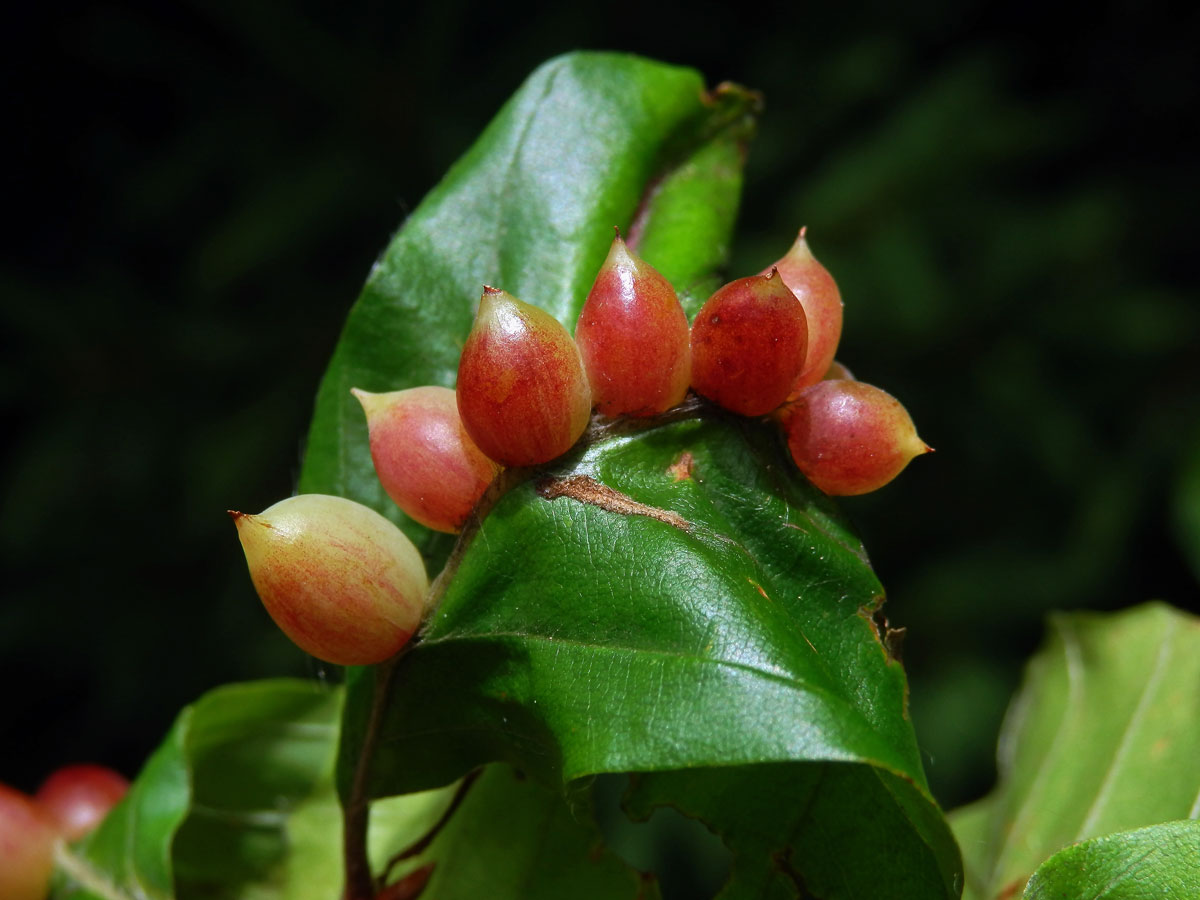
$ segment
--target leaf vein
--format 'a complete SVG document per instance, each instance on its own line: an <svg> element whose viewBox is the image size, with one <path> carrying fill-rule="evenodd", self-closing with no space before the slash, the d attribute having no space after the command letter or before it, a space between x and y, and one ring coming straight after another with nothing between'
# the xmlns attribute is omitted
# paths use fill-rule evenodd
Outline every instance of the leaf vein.
<svg viewBox="0 0 1200 900"><path fill-rule="evenodd" d="M55 851L55 864L73 880L86 890L106 900L130 900L130 895L123 892L85 859L74 853L64 844L59 844Z"/></svg>
<svg viewBox="0 0 1200 900"><path fill-rule="evenodd" d="M1108 894L1110 890L1127 877L1131 871L1140 866L1144 861L1157 852L1159 848L1155 846L1151 846L1137 858L1131 860L1110 879L1106 884L1101 887L1091 900L1100 900Z"/></svg>
<svg viewBox="0 0 1200 900"><path fill-rule="evenodd" d="M1028 819L1040 808L1036 800L1053 769L1051 763L1060 753L1067 739L1069 712L1078 708L1083 689L1084 669L1079 636L1071 622L1065 619L1056 619L1054 624L1060 634L1067 674L1068 695L1065 713L1056 727L1053 739L1041 760L1028 792L1012 819L1010 825L994 855L990 874L986 880L989 886L996 883L1010 843L1027 825ZM994 827L998 829L1003 828L1004 817L997 817Z"/></svg>
<svg viewBox="0 0 1200 900"><path fill-rule="evenodd" d="M1162 638L1154 666L1146 681L1136 706L1123 732L1101 786L1075 838L1078 841L1090 836L1110 796L1114 782L1136 733L1163 676L1173 648L1173 639L1177 626L1177 619L1168 619L1167 631Z"/></svg>

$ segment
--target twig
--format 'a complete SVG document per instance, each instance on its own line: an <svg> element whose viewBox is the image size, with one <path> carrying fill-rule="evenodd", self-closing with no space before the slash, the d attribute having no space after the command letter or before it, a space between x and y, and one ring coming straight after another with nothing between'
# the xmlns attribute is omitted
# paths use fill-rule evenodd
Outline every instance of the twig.
<svg viewBox="0 0 1200 900"><path fill-rule="evenodd" d="M395 671L404 651L374 668L375 682L367 724L354 774L350 795L343 809L343 845L345 872L345 885L344 900L370 900L374 896L373 883L367 851L367 832L369 817L369 799L367 795L367 784L370 766L379 737L382 721Z"/></svg>
<svg viewBox="0 0 1200 900"><path fill-rule="evenodd" d="M385 886L395 866L404 860L412 858L424 852L450 820L481 773L483 769L475 769L466 775L460 783L449 805L438 820L423 837L394 855L388 862L378 882L380 888Z"/></svg>

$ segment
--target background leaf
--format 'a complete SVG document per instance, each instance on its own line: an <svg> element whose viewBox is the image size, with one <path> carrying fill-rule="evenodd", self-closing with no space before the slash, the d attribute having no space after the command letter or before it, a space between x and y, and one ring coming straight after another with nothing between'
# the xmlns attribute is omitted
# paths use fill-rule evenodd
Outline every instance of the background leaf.
<svg viewBox="0 0 1200 900"><path fill-rule="evenodd" d="M468 549L422 639L400 662L372 771L370 790L376 796L440 786L481 762L503 759L554 785L605 772L687 770L659 781L645 805L671 802L724 833L758 879L774 850L785 852L814 829L824 829L821 846L860 876L851 883L833 878L821 853L801 847L791 860L800 876L828 886L828 897L878 897L882 878L899 885L897 897L955 896L960 875L957 849L927 790L905 704L904 671L884 650L871 617L883 595L858 542L828 500L797 475L773 427L719 415L610 439L554 469L554 479L588 477L642 506L630 515L567 497L546 499L547 485L529 482L513 490L491 511ZM899 831L884 843L860 840L854 822L869 813ZM356 760L362 723L348 723L340 759ZM357 677L351 684L352 707L365 707L372 681ZM799 805L782 804L772 817L760 813L783 793Z"/></svg>
<svg viewBox="0 0 1200 900"><path fill-rule="evenodd" d="M1200 820L1187 820L1161 824L1084 841L1055 854L1035 872L1024 894L1026 900L1188 900L1200 896Z"/></svg>
<svg viewBox="0 0 1200 900"><path fill-rule="evenodd" d="M436 868L423 896L443 900L484 897L497 899L556 900L564 897L601 900L639 899L654 900L658 895L655 885L601 846L600 837L581 794L572 805L564 803L561 791L551 790L504 765L490 766L475 782L436 839L423 853L397 865L389 879L389 884L430 863ZM323 783L289 819L288 833L291 852L286 862L284 900L325 900L337 896L343 885L341 809L334 789L332 765ZM422 839L449 806L458 785L378 800L371 805L368 845L373 873L382 873L393 855Z"/></svg>
<svg viewBox="0 0 1200 900"><path fill-rule="evenodd" d="M546 787L505 765L490 765L472 788L449 824L417 863L435 862L435 869L425 896L439 900L474 900L481 897L527 900L620 900L656 900L659 893L653 877L633 871L611 852L604 849L582 797L577 805L564 804L561 791Z"/></svg>
<svg viewBox="0 0 1200 900"><path fill-rule="evenodd" d="M171 848L174 835L187 816L191 795L187 766L186 741L194 711L190 707L184 709L165 740L150 757L126 796L109 814L99 829L70 851L60 864L66 864L66 871L59 870L53 897L60 898L109 900L115 890L117 896L144 897L150 900L169 900L174 897L173 871Z"/></svg>
<svg viewBox="0 0 1200 900"><path fill-rule="evenodd" d="M382 491L369 458L365 420L350 388L384 391L424 384L454 385L460 351L485 282L549 311L571 329L612 238L612 226L619 225L680 290L706 292L716 267L725 259L741 186L742 142L748 137L759 102L756 96L731 86L708 96L699 73L630 56L579 52L548 62L533 73L471 148L413 213L375 266L349 318L321 386L300 481L300 491L339 494L370 505L399 522L435 561L441 559L450 542L404 517Z"/></svg>
<svg viewBox="0 0 1200 900"><path fill-rule="evenodd" d="M183 710L163 745L152 756L127 795L94 834L71 852L57 897L66 898L228 898L277 896L288 848L286 836L287 820L299 803L315 789L333 761L342 692L309 681L277 680L226 686L211 692Z"/></svg>
<svg viewBox="0 0 1200 900"><path fill-rule="evenodd" d="M988 898L1019 889L1045 859L1069 844L1102 835L1200 815L1200 619L1161 604L1149 604L1115 615L1076 614L1053 617L1048 643L1030 664L1024 686L1011 707L999 745L1000 784L990 797L951 816L967 865L967 898Z"/></svg>

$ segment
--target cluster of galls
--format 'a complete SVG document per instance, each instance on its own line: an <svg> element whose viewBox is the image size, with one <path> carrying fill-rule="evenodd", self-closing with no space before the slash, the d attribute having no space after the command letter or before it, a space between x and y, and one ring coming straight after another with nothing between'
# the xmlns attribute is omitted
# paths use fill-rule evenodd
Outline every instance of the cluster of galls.
<svg viewBox="0 0 1200 900"><path fill-rule="evenodd" d="M842 327L842 300L832 276L810 253L803 229L788 253L765 272L726 284L706 301L691 326L670 282L627 247L618 233L583 306L573 338L552 315L488 286L460 357L457 388L421 387L381 394L353 390L366 412L372 458L383 488L410 517L434 530L457 533L502 467L535 467L561 456L579 441L595 409L602 417L651 417L680 405L690 390L739 415L770 416L783 428L793 461L814 485L831 495L865 494L889 482L916 456L927 451L904 407L882 390L855 380L834 358ZM302 649L333 663L367 665L390 657L408 640L423 615L427 578L416 549L387 519L349 500L304 494L281 502L257 517L234 513L256 588L275 621Z"/></svg>
<svg viewBox="0 0 1200 900"><path fill-rule="evenodd" d="M90 764L77 764L61 768L52 773L32 797L0 783L0 897L4 900L42 900L49 892L56 848L59 843L76 841L95 829L128 790L129 783L122 775L106 767Z"/></svg>
<svg viewBox="0 0 1200 900"><path fill-rule="evenodd" d="M832 276L811 254L803 230L786 256L761 274L730 282L708 298L691 327L671 284L616 237L581 311L573 338L554 317L494 287L485 288L475 322L461 354L456 391L431 386L377 395L355 390L368 418L372 456L383 487L404 511L432 529L457 532L500 466L534 466L550 461L572 448L587 427L593 407L602 416L652 417L681 403L690 389L729 411L746 416L772 415L784 429L793 459L811 482L830 495L862 494L886 484L915 456L927 451L902 406L880 389L854 380L834 359L842 324L842 300Z"/></svg>

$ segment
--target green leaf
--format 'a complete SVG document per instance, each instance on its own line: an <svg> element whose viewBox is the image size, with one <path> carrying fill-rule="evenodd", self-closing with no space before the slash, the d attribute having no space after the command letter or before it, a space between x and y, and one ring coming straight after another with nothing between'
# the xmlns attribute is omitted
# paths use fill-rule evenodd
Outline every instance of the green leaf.
<svg viewBox="0 0 1200 900"><path fill-rule="evenodd" d="M445 829L418 862L436 864L425 896L433 900L476 900L481 897L532 900L620 900L654 900L659 896L656 883L628 867L610 851L604 850L589 811L564 803L561 791L549 789L505 766L494 765L485 770Z"/></svg>
<svg viewBox="0 0 1200 900"><path fill-rule="evenodd" d="M183 710L163 745L154 753L124 799L91 837L61 856L60 898L99 898L103 900L272 896L288 851L286 832L288 817L329 772L336 748L336 730L343 692L305 681L275 680L220 687Z"/></svg>
<svg viewBox="0 0 1200 900"><path fill-rule="evenodd" d="M286 875L280 897L284 900L326 900L338 896L344 885L342 810L334 786L334 768L331 764L319 787L298 806L288 822L287 832L290 852L286 861ZM373 872L381 872L391 855L412 844L425 835L446 809L454 792L454 786L442 789L406 795L378 801L371 806L368 839L369 856Z"/></svg>
<svg viewBox="0 0 1200 900"><path fill-rule="evenodd" d="M1024 894L1025 900L1194 900L1200 896L1200 820L1188 820L1161 824L1093 839L1076 844L1054 855L1036 871Z"/></svg>
<svg viewBox="0 0 1200 900"><path fill-rule="evenodd" d="M656 889L609 851L604 850L589 811L578 802L568 805L559 791L550 790L504 766L492 766L475 782L434 842L423 853L399 864L388 881L393 882L412 871L433 863L435 872L423 896L429 900L520 897L524 900L556 900L563 897L610 900L657 897ZM330 774L321 787L290 817L288 829L291 851L287 861L286 887L279 896L285 900L327 900L338 895L343 883L341 811ZM393 855L422 839L448 808L457 789L452 787L379 800L372 804L368 842L373 872L382 873Z"/></svg>
<svg viewBox="0 0 1200 900"><path fill-rule="evenodd" d="M605 772L677 772L658 781L648 803L671 802L705 820L748 857L734 864L763 872L773 853L790 855L800 877L829 886L828 897L877 897L880 878L896 879L912 897L955 896L960 860L944 821L928 794L905 704L905 674L881 643L871 616L883 595L859 544L828 500L797 475L774 428L718 415L606 440L553 470L551 480L516 487L492 510L466 552L422 639L399 663L369 787L375 797L441 785L485 760L503 759L554 785ZM837 883L827 860L799 844L824 828L823 842L858 879ZM855 838L867 815L888 823L889 840L874 844ZM349 722L340 759L356 760L362 722ZM351 685L352 707L365 705L371 681L357 678ZM774 797L794 795L798 805L764 816ZM584 493L552 496L573 484Z"/></svg>
<svg viewBox="0 0 1200 900"><path fill-rule="evenodd" d="M799 478L771 426L714 415L608 440L559 463L550 480L521 484L500 501L460 557L442 603L417 645L398 665L368 776L374 798L444 786L482 762L507 761L555 792L600 772L643 772L642 804L672 803L703 817L739 853L730 895L741 896L759 882L792 894L798 879L829 886L829 897L876 897L889 878L911 897L954 896L961 865L947 825L928 793L906 708L904 671L885 649L872 617L884 599L859 543L828 501ZM697 73L625 56L577 53L551 62L534 74L392 241L351 314L319 396L300 489L347 495L392 515L438 564L449 546L394 511L373 477L361 413L347 391L452 383L481 283L495 283L572 325L618 223L644 256L674 282L693 312L708 293L727 251L757 97L734 87L705 94ZM369 672L349 670L338 787L347 793L378 684ZM866 815L888 825L888 842L858 841L852 824ZM770 817L761 813L772 798L792 791L804 805ZM705 798L720 785L738 785L719 808ZM826 856L833 851L855 877L837 879ZM833 810L835 830L821 834L822 817ZM801 846L818 834L823 853Z"/></svg>
<svg viewBox="0 0 1200 900"><path fill-rule="evenodd" d="M300 481L300 491L338 494L363 502L395 520L439 564L450 542L403 516L382 491L371 464L363 414L350 388L384 391L425 384L454 385L460 351L485 282L548 310L571 329L618 224L645 256L684 292L706 292L726 255L741 186L741 160L760 100L753 94L730 86L708 95L697 72L618 54L576 53L550 61L532 74L474 145L412 214L375 266L348 319L320 389Z"/></svg>
<svg viewBox="0 0 1200 900"><path fill-rule="evenodd" d="M171 845L175 833L186 818L190 799L186 744L194 709L188 707L183 710L167 737L149 758L127 794L110 813L97 831L58 857L59 870L53 897L76 900L122 900L135 897L151 900L169 900L174 897Z"/></svg>
<svg viewBox="0 0 1200 900"><path fill-rule="evenodd" d="M1023 686L1011 708L1000 739L1000 781L996 791L985 800L953 815L952 821L964 853L967 870L967 898L988 898L1018 891L1043 861L1067 845L1094 837L1200 815L1200 619L1161 604L1149 604L1116 614L1078 614L1053 617L1048 643L1031 662Z"/></svg>
<svg viewBox="0 0 1200 900"><path fill-rule="evenodd" d="M838 762L795 764L664 772L638 776L626 807L635 818L647 818L655 806L671 805L712 825L735 855L734 872L720 900L748 900L761 897L880 898L958 897L961 882L954 840L939 812L913 783L878 767Z"/></svg>

